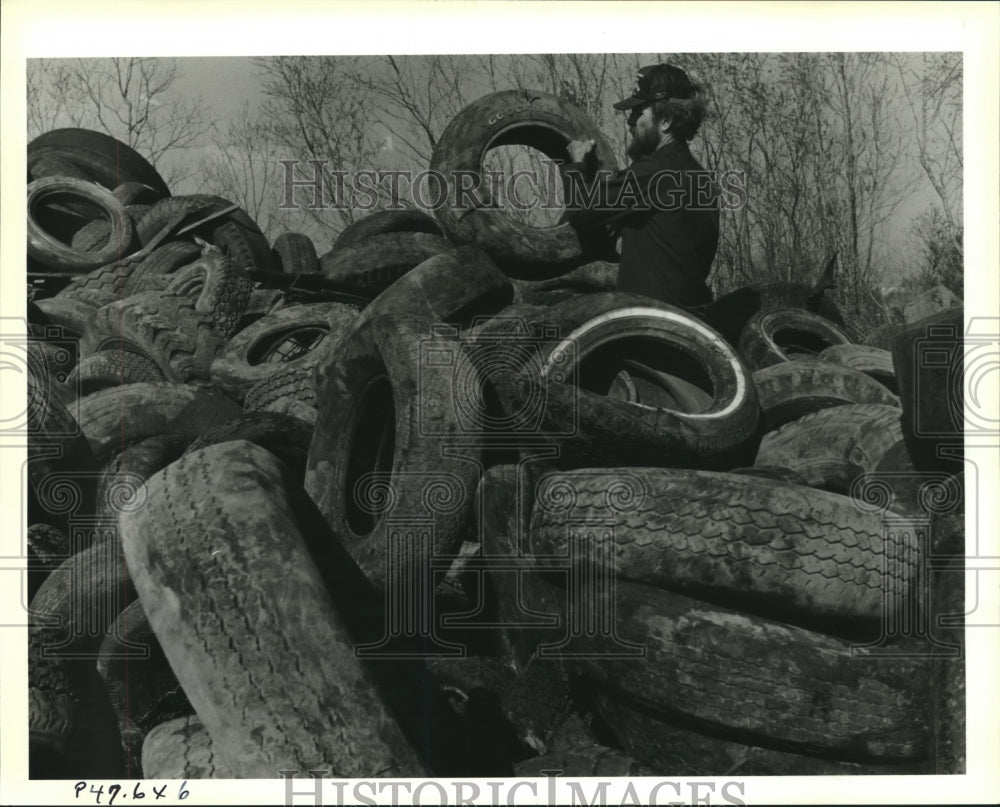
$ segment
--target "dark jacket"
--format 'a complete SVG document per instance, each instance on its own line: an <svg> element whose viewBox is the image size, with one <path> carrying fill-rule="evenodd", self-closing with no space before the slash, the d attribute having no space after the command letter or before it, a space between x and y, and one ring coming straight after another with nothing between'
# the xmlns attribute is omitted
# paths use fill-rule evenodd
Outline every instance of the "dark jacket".
<svg viewBox="0 0 1000 807"><path fill-rule="evenodd" d="M568 222L582 233L603 225L611 225L622 238L618 291L638 293L683 306L695 306L709 302L712 298L706 282L717 248L719 235L718 189L712 178L692 156L685 141L673 141L634 162L630 167L612 175L595 175L593 168L582 162L565 165L563 172Z"/></svg>

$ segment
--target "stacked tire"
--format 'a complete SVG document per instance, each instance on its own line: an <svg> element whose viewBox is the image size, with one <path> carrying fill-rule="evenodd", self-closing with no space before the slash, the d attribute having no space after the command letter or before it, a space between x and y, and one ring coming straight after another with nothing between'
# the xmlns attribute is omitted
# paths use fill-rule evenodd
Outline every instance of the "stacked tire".
<svg viewBox="0 0 1000 807"><path fill-rule="evenodd" d="M692 311L616 290L607 239L582 237L567 226L529 228L481 198L468 210L385 210L357 219L322 256L306 236L285 232L271 245L247 213L216 195L172 196L149 162L105 135L75 129L50 132L29 144L29 270L39 282L29 306L29 655L31 776L36 777L272 778L280 770L328 770L336 777L497 776L536 772L557 763L573 776L957 772L964 763L955 716L941 705L955 670L883 626L939 613L956 596L955 575L927 572L927 543L898 519L922 520L934 498L936 523L960 534L961 475L912 436L920 399L906 370L917 335L890 353L861 345L830 306L810 306L796 287L760 289L738 315ZM583 112L552 95L520 91L488 95L462 112L442 134L430 164L442 177L480 172L490 148L521 144L560 160L569 140L595 138L601 165L615 167L609 146Z"/></svg>

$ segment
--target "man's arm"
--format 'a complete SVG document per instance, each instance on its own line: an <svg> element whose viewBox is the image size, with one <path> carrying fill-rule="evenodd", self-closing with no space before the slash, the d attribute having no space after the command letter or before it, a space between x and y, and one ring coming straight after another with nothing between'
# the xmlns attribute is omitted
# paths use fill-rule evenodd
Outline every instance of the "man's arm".
<svg viewBox="0 0 1000 807"><path fill-rule="evenodd" d="M640 210L648 209L641 195L644 191L632 167L614 173L598 172L593 140L583 141L572 141L566 146L570 162L563 165L562 172L567 221L576 229L591 226L614 224Z"/></svg>

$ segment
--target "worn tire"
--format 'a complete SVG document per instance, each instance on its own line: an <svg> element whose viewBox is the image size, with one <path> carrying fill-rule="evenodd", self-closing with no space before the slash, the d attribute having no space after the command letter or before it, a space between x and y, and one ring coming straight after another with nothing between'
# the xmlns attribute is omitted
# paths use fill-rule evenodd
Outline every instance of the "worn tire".
<svg viewBox="0 0 1000 807"><path fill-rule="evenodd" d="M57 294L56 298L69 297L80 299L83 291L95 291L109 294L115 299L121 299L143 291L162 290L168 285L172 273L196 260L202 252L195 244L174 241L165 243L139 261L118 262L92 271L73 280Z"/></svg>
<svg viewBox="0 0 1000 807"><path fill-rule="evenodd" d="M926 659L872 657L857 659L849 641L715 606L643 584L618 581L613 604L604 598L598 605L613 609L618 639L646 646L645 661L600 659L600 652L608 650L607 639L600 635L579 637L578 650L591 653L590 659L568 665L608 691L632 701L647 712L683 716L690 726L739 734L748 744L764 744L807 753L832 753L856 759L921 759L929 750L927 702L929 679Z"/></svg>
<svg viewBox="0 0 1000 807"><path fill-rule="evenodd" d="M476 428L480 402L453 382L455 367L463 361L461 342L446 336L432 337L429 319L399 316L384 316L366 324L345 344L337 361L329 366L317 366L318 419L309 453L305 487L348 551L369 578L378 583L386 583L388 554L386 526L388 517L428 517L432 519L431 541L415 550L420 557L454 551L465 536L478 474L476 462L483 448L471 445L459 460L442 456L441 445ZM452 352L453 363L443 366L429 357L433 348Z"/></svg>
<svg viewBox="0 0 1000 807"><path fill-rule="evenodd" d="M321 347L319 365L328 366L334 362L344 340L372 319L392 314L403 314L427 317L432 320L464 325L470 319L503 309L510 301L512 293L511 282L482 251L473 247L457 247L438 254L417 265L382 292L363 309L351 327L340 332L337 338L327 339Z"/></svg>
<svg viewBox="0 0 1000 807"><path fill-rule="evenodd" d="M117 188L122 182L138 182L149 186L162 196L170 196L167 185L149 162L128 145L104 133L80 128L62 128L43 133L28 143L28 171L33 175L38 162L46 158L57 158L77 167L88 174L94 180L110 190Z"/></svg>
<svg viewBox="0 0 1000 807"><path fill-rule="evenodd" d="M508 325L499 318L479 332L473 341L483 346L481 373L491 383L490 371L497 370L494 385L507 418L535 416L537 424L531 424L536 433L554 437L563 449L563 461L579 465L649 464L656 465L689 464L704 467L726 467L755 448L759 415L756 391L741 359L720 335L684 310L642 296L617 293L582 295L525 319L520 331L504 337ZM702 393L697 409L681 396L673 404L645 405L606 397L626 359L642 362L652 374L669 375L674 386ZM513 376L505 371L517 353L529 355L537 353L523 371Z"/></svg>
<svg viewBox="0 0 1000 807"><path fill-rule="evenodd" d="M320 258L320 271L329 280L372 291L382 291L424 261L452 247L442 236L419 232L389 232L373 236L352 246L335 247Z"/></svg>
<svg viewBox="0 0 1000 807"><path fill-rule="evenodd" d="M799 418L765 435L761 441L755 464L788 468L800 474L811 486L848 495L855 481L863 474L873 473L893 447L903 442L899 408L876 404L848 404L825 409Z"/></svg>
<svg viewBox="0 0 1000 807"><path fill-rule="evenodd" d="M756 387L761 408L762 430L768 432L810 413L834 406L850 404L874 404L898 407L898 398L882 385L867 374L838 363L813 360L794 360L771 365L753 373L753 381Z"/></svg>
<svg viewBox="0 0 1000 807"><path fill-rule="evenodd" d="M195 309L208 315L214 329L221 337L228 338L235 331L249 301L253 286L248 274L231 259L219 252L211 252L176 272L164 292L187 296L195 302Z"/></svg>
<svg viewBox="0 0 1000 807"><path fill-rule="evenodd" d="M895 395L898 395L898 385L896 380L891 351L865 345L845 344L831 346L818 353L817 359L821 361L837 362L870 376L884 386Z"/></svg>
<svg viewBox="0 0 1000 807"><path fill-rule="evenodd" d="M811 311L841 327L846 327L843 316L828 294L822 295L818 302L811 301L812 289L809 285L801 283L775 282L740 288L719 297L707 306L703 315L706 321L723 335L732 346L737 346L741 332L751 317L761 311L773 308L795 308Z"/></svg>
<svg viewBox="0 0 1000 807"><path fill-rule="evenodd" d="M107 350L101 351L83 359L71 372L68 383L76 390L81 398L102 389L134 383L154 383L164 381L164 375L157 364L145 356L124 350L119 351Z"/></svg>
<svg viewBox="0 0 1000 807"><path fill-rule="evenodd" d="M119 259L130 248L135 232L131 221L111 192L95 184L72 179L55 177L37 180L28 186L27 213L27 245L28 257L43 267L62 272L86 272ZM57 239L44 230L37 220L36 211L45 203L67 197L89 203L99 208L110 226L105 247L92 251L76 248Z"/></svg>
<svg viewBox="0 0 1000 807"><path fill-rule="evenodd" d="M165 721L193 714L193 710L174 674L147 618L141 602L136 600L120 613L101 642L97 663L97 669L105 684L121 730L148 732Z"/></svg>
<svg viewBox="0 0 1000 807"><path fill-rule="evenodd" d="M107 693L91 661L74 661L44 656L45 643L33 634L29 634L28 649L28 745L29 779L80 779L93 777L118 779L125 774L119 733Z"/></svg>
<svg viewBox="0 0 1000 807"><path fill-rule="evenodd" d="M196 716L176 717L158 725L147 734L142 745L142 768L144 777L150 779L181 779L185 780L208 779L231 779L235 777L217 755L210 735Z"/></svg>
<svg viewBox="0 0 1000 807"><path fill-rule="evenodd" d="M880 516L859 510L854 499L801 486L731 474L673 469L623 468L606 471L582 470L551 474L541 479L531 520L530 545L535 556L571 557L571 546L583 552L575 561L605 568L617 579L633 580L677 590L732 606L781 616L789 621L880 620L888 606L900 607L909 595L919 559L915 538L900 536L891 542L883 534Z"/></svg>
<svg viewBox="0 0 1000 807"><path fill-rule="evenodd" d="M100 459L108 458L115 449L144 438L165 434L189 436L193 439L215 424L226 421L240 414L240 407L221 392L189 385L161 383L141 383L102 390L85 397L79 401L82 428L94 456Z"/></svg>
<svg viewBox="0 0 1000 807"><path fill-rule="evenodd" d="M609 237L594 238L595 244L583 244L579 233L567 223L547 228L536 228L517 222L488 203L486 191L477 192L477 202L466 209L455 206L457 191L454 172L472 172L482 178L484 156L492 148L505 145L523 145L532 147L554 160L566 160L566 145L573 140L594 139L598 169L614 172L618 166L609 143L587 115L575 105L548 93L519 89L501 91L484 96L463 109L443 131L432 153L430 169L446 176L447 186L446 204L436 206L435 214L448 237L458 244L472 244L482 249L511 277L533 279L556 276L590 259L603 257L610 244Z"/></svg>
<svg viewBox="0 0 1000 807"><path fill-rule="evenodd" d="M247 392L243 403L244 411L250 412L270 410L278 402L289 400L314 409L319 405L314 390L314 372L311 367L293 367L279 368L271 375L258 383Z"/></svg>
<svg viewBox="0 0 1000 807"><path fill-rule="evenodd" d="M741 742L738 734L712 734L673 724L646 709L602 693L595 699L595 709L603 724L624 751L641 764L656 771L656 775L663 777L688 776L784 776L916 774L929 772L919 763L863 763L797 753Z"/></svg>
<svg viewBox="0 0 1000 807"><path fill-rule="evenodd" d="M287 767L326 768L338 777L420 776L424 769L382 701L369 672L354 655L354 643L312 559L291 505L281 464L266 451L245 441L216 445L184 456L148 481L148 506L120 519L124 551L148 618L173 668L226 767L237 777L261 778Z"/></svg>
<svg viewBox="0 0 1000 807"><path fill-rule="evenodd" d="M210 315L196 309L196 303L185 295L166 292L151 291L136 294L96 310L90 318L82 346L82 355L86 357L108 349L126 349L148 357L158 365L169 382L183 383L197 378L208 379L212 361L225 344L224 337L215 330Z"/></svg>
<svg viewBox="0 0 1000 807"><path fill-rule="evenodd" d="M802 309L786 308L773 308L761 311L751 317L741 332L737 348L749 368L755 371L780 362L812 356L833 345L850 343L851 339L844 329L823 317Z"/></svg>
<svg viewBox="0 0 1000 807"><path fill-rule="evenodd" d="M274 270L292 274L314 274L320 271L318 256L312 240L304 234L292 232L286 232L278 236L272 247L272 263Z"/></svg>
<svg viewBox="0 0 1000 807"><path fill-rule="evenodd" d="M139 439L122 446L102 466L96 480L95 503L95 514L98 520L109 519L116 523L124 510L141 505L145 498L143 486L148 478L171 462L179 458L193 437L189 435L167 433Z"/></svg>
<svg viewBox="0 0 1000 807"><path fill-rule="evenodd" d="M294 367L313 368L323 353L323 345L330 340L337 340L359 318L355 307L338 303L313 303L285 307L266 315L233 336L212 363L211 374L213 383L238 399L243 399L250 389L272 376L276 371ZM294 351L291 357L285 360L280 351L288 345Z"/></svg>
<svg viewBox="0 0 1000 807"><path fill-rule="evenodd" d="M245 440L267 450L283 462L297 483L301 485L304 477L308 453L313 431L313 424L296 417L270 412L252 412L242 414L228 421L212 427L189 444L185 450L186 454L220 443L238 440Z"/></svg>
<svg viewBox="0 0 1000 807"><path fill-rule="evenodd" d="M983 419L974 401L966 408L966 383L976 384L991 371L996 372L996 353L988 343L993 337L986 334L965 335L964 308L960 306L940 312L904 327L892 342L893 365L900 391L903 433L915 465L921 469L931 470L960 468L964 464L959 461L963 451L966 409L976 428L995 429L995 420ZM939 448L949 447L952 460L939 456Z"/></svg>
<svg viewBox="0 0 1000 807"><path fill-rule="evenodd" d="M219 218L206 222L202 227L184 234L185 240L190 240L195 235L201 235L211 242L233 260L240 269L251 267L264 270L270 269L270 245L256 223L241 209L236 209ZM231 202L220 197L205 195L191 195L159 200L153 204L137 225L136 229L140 243L145 246L168 222L181 213L199 213L199 218L230 206Z"/></svg>
<svg viewBox="0 0 1000 807"><path fill-rule="evenodd" d="M409 210L380 210L369 214L349 224L338 236L333 245L335 249L345 247L360 245L373 236L389 233L402 232L418 232L431 234L443 237L444 234L435 219L422 211Z"/></svg>

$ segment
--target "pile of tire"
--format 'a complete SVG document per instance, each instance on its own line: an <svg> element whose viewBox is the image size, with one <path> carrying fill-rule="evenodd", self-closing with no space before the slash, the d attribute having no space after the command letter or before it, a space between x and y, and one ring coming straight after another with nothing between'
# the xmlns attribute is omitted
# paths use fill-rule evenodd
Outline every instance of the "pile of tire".
<svg viewBox="0 0 1000 807"><path fill-rule="evenodd" d="M926 561L963 553L962 505L951 495L928 516L926 478L944 492L961 491L960 464L914 440L919 381L910 370L919 328L901 335L894 355L857 344L832 305L807 305L808 289L792 284L762 288L697 314L650 298L617 293L607 239L583 240L566 224L538 230L516 222L486 199L463 211L380 210L349 226L322 257L304 235L286 232L271 245L245 211L215 196L173 196L151 165L125 145L92 131L50 131L29 144L28 527L30 766L33 778L275 778L281 770L325 770L339 778L513 775L713 775L956 772L965 765L960 622L948 642L897 626L962 610L961 576ZM460 113L439 139L431 168L479 172L490 147L520 143L560 160L569 140L594 138L602 165L615 167L607 142L579 109L543 92L510 91L487 96ZM915 527L931 521L934 546Z"/></svg>

